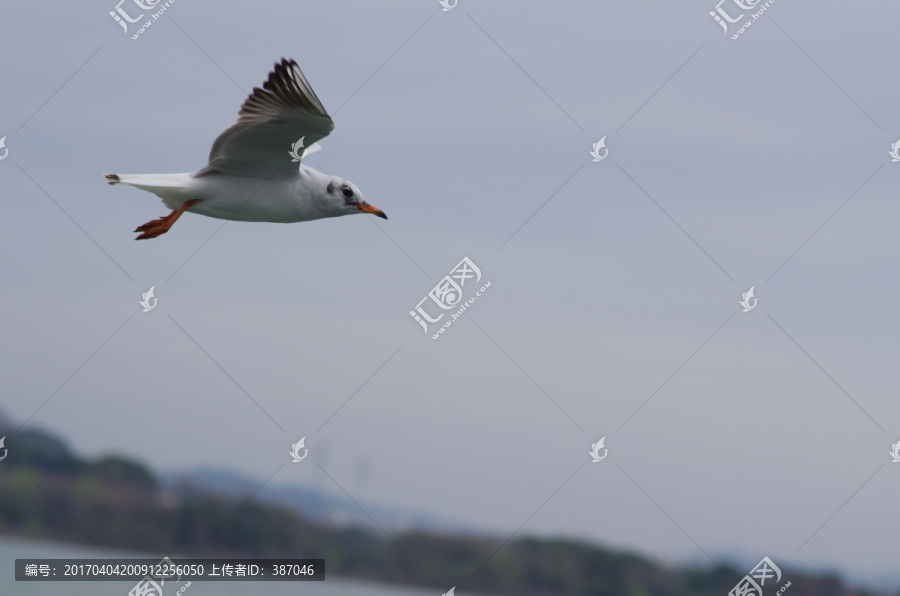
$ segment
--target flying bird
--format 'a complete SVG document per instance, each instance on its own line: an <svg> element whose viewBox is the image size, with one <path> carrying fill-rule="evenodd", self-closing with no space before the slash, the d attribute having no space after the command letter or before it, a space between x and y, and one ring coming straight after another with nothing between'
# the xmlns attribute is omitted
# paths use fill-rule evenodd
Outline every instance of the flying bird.
<svg viewBox="0 0 900 596"><path fill-rule="evenodd" d="M256 87L241 106L237 123L221 133L212 145L207 166L194 173L164 174L104 175L109 184L124 184L157 194L172 213L136 227L137 240L155 238L167 232L183 213L189 212L225 220L290 223L361 213L368 213L386 219L384 212L367 202L357 187L351 181L325 174L304 165L292 165L291 157L306 143L300 158L320 149L317 143L334 129L333 122L295 61L283 59L274 67L262 89Z"/></svg>

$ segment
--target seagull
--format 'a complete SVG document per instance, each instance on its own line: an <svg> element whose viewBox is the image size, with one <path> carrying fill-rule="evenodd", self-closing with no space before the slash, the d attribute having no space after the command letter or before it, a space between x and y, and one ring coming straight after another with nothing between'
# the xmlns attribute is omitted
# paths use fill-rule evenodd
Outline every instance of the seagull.
<svg viewBox="0 0 900 596"><path fill-rule="evenodd" d="M110 185L123 184L156 194L172 212L135 228L136 240L155 238L167 232L186 211L215 218L236 221L291 223L361 213L366 213L387 219L383 211L366 202L358 188L350 181L323 173L302 164L298 166L291 164L321 148L317 143L334 129L333 122L295 61L283 59L276 65L261 89L255 87L240 109L237 123L221 133L212 145L207 166L194 173L164 174L103 174Z"/></svg>

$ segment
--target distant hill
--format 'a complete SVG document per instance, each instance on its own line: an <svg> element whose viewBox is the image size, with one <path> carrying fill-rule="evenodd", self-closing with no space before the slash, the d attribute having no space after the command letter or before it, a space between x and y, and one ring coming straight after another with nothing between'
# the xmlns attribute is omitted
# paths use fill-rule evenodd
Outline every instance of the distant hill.
<svg viewBox="0 0 900 596"><path fill-rule="evenodd" d="M462 524L457 521L432 515L412 513L401 509L362 503L365 513L351 500L343 496L334 496L315 489L278 485L267 485L260 490L261 480L227 470L208 468L201 468L192 471L163 473L159 477L162 488L175 492L189 486L230 498L240 498L256 493L254 498L257 502L277 505L293 509L313 520L338 526L358 525L369 526L371 522L366 513L373 516L384 529L390 531L405 531L415 528L435 531L458 532Z"/></svg>
<svg viewBox="0 0 900 596"><path fill-rule="evenodd" d="M88 461L80 458L58 437L38 429L27 429L13 436L14 428L9 420L0 417L0 437L6 436L7 457L1 463L4 467L25 466L36 471L66 477L92 478L102 482L121 482L146 490L155 490L157 482L150 470L139 462L119 456L107 456L94 461Z"/></svg>
<svg viewBox="0 0 900 596"><path fill-rule="evenodd" d="M0 463L0 533L113 547L163 555L325 558L327 573L377 581L421 585L437 590L453 585L463 591L524 596L725 596L746 575L746 566L666 566L635 553L616 551L586 542L561 538L505 537L404 526L417 523L417 517L390 510L377 510L377 517L395 521L398 529L375 529L368 518L361 519L342 500L302 489L273 487L248 500L259 484L251 479L225 471L207 470L158 477L140 462L114 455L86 461L53 434L33 429L17 432L8 419L0 418L0 437L6 436L7 458ZM899 590L877 592L852 589L834 574L810 574L782 567L789 596L849 596L900 595ZM426 516L424 523L436 523Z"/></svg>

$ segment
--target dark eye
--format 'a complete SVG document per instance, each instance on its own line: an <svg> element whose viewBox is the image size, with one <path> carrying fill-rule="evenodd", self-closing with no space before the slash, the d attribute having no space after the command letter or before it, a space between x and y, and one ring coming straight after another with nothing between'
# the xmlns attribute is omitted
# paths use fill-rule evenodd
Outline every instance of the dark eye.
<svg viewBox="0 0 900 596"><path fill-rule="evenodd" d="M353 191L349 187L346 187L342 188L342 193L344 197L349 199L353 197Z"/></svg>

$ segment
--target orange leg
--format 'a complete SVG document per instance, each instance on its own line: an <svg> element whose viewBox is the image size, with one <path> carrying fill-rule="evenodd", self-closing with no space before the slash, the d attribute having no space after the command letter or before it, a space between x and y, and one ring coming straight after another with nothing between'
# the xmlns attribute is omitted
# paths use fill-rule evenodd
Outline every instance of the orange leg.
<svg viewBox="0 0 900 596"><path fill-rule="evenodd" d="M199 201L199 199L194 199L184 202L179 209L172 211L170 214L146 223L136 228L134 232L144 232L135 239L137 240L154 238L166 233L184 212Z"/></svg>

